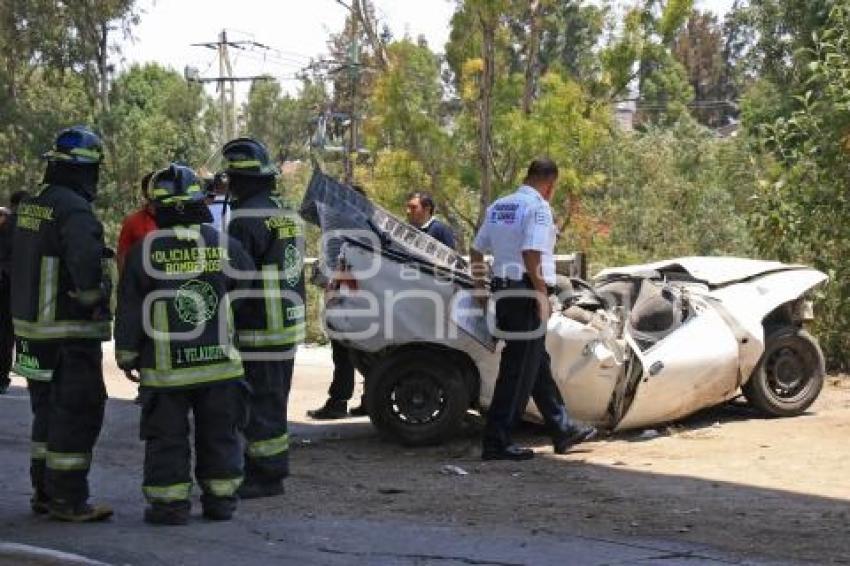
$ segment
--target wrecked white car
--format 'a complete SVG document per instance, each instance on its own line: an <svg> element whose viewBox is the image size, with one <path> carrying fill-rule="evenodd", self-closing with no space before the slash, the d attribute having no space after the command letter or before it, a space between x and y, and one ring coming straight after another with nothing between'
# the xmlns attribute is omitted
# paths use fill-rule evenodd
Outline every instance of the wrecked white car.
<svg viewBox="0 0 850 566"><path fill-rule="evenodd" d="M808 294L827 279L826 275L808 267L745 259L693 257L604 270L591 283L572 278L563 282L558 304L548 324L546 345L551 357L553 374L573 417L613 431L665 424L744 394L753 406L768 417L801 415L818 397L825 377L824 357L817 342L803 327L813 316ZM492 396L498 369L501 346L491 335L487 321L471 298L472 281L461 257L317 171L302 205L302 216L336 235L340 268L335 275L339 289L326 303L325 322L329 332L352 347L356 365L366 377L367 405L372 422L382 432L408 445L437 443L457 432L468 409L486 409ZM530 403L525 416L537 421L536 407Z"/></svg>

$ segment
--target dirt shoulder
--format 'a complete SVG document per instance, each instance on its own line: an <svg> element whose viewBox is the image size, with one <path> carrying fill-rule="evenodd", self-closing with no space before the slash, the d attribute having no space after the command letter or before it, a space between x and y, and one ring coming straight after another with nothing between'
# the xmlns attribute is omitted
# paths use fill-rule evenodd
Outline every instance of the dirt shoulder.
<svg viewBox="0 0 850 566"><path fill-rule="evenodd" d="M411 450L378 439L364 420L326 425L326 439L295 442L292 479L287 487L287 510L309 517L316 515L365 518L416 518L426 523L480 527L511 526L526 530L530 534L645 537L708 545L743 556L823 563L850 563L850 381L832 379L810 414L795 419L765 420L755 417L746 406L729 406L708 411L677 426L648 433L636 433L601 439L565 456L556 456L536 430L524 431L520 440L536 446L538 458L528 463L481 463L476 430L445 446ZM298 406L291 413L293 419L310 425ZM447 465L456 466L469 473L461 476L443 469Z"/></svg>

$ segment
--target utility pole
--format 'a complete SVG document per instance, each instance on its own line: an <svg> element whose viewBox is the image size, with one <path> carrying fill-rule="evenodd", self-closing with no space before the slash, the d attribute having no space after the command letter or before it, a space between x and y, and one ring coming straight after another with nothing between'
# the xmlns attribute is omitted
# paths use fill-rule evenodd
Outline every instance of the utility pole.
<svg viewBox="0 0 850 566"><path fill-rule="evenodd" d="M240 77L234 76L232 64L230 59L229 48L242 49L251 48L269 49L268 47L255 41L228 41L226 30L221 30L218 41L195 44L191 46L208 48L216 51L219 59L219 77L201 78L195 69L186 68L184 74L187 81L201 83L217 83L221 116L220 131L222 144L236 137L237 131L235 92L235 83L260 80L273 80L269 76L256 76Z"/></svg>
<svg viewBox="0 0 850 566"><path fill-rule="evenodd" d="M348 54L348 67L349 75L352 85L352 94L349 139L345 161L345 182L349 185L353 183L354 173L354 166L356 162L358 154L358 91L360 76L360 48L358 35L359 31L358 22L358 16L352 17L352 39Z"/></svg>
<svg viewBox="0 0 850 566"><path fill-rule="evenodd" d="M222 82L218 84L220 102L221 120L221 134L222 142L232 139L236 130L235 117L235 83L231 80L226 82ZM219 36L219 40L217 45L219 60L219 77L233 78L232 67L228 50L228 45L226 31L222 30Z"/></svg>

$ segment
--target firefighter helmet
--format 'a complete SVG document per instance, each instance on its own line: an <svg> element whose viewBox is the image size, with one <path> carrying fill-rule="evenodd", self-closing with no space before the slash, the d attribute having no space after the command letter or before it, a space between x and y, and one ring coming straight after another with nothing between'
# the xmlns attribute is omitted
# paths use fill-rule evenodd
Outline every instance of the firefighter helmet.
<svg viewBox="0 0 850 566"><path fill-rule="evenodd" d="M169 167L156 172L149 181L148 192L149 198L158 206L174 206L194 202L204 201L205 194L194 171L189 167L173 163Z"/></svg>
<svg viewBox="0 0 850 566"><path fill-rule="evenodd" d="M241 175L263 177L276 176L278 172L276 167L272 164L266 147L260 142L251 138L239 138L226 143L222 151L224 162L224 172L230 175Z"/></svg>
<svg viewBox="0 0 850 566"><path fill-rule="evenodd" d="M99 136L85 126L75 126L62 130L57 136L53 148L41 156L48 161L74 164L100 164L103 158L102 142Z"/></svg>

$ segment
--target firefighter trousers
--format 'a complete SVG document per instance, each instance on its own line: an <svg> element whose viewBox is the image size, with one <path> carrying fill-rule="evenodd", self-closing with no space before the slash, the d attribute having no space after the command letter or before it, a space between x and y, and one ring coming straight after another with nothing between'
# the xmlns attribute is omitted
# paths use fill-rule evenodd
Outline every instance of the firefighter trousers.
<svg viewBox="0 0 850 566"><path fill-rule="evenodd" d="M248 425L245 430L247 444L245 457L246 475L246 482L255 483L269 483L282 480L289 475L289 441L287 421L287 406L293 371L294 359L280 361L243 361L246 378L251 389Z"/></svg>
<svg viewBox="0 0 850 566"><path fill-rule="evenodd" d="M153 505L189 505L191 490L191 446L189 412L194 415L195 477L202 490L201 502L205 509L215 507L234 510L236 506L236 491L243 480L243 444L240 433L246 421L247 387L242 379L183 389L159 390L155 388L145 388L140 430L141 439L145 441L143 492L147 501Z"/></svg>
<svg viewBox="0 0 850 566"><path fill-rule="evenodd" d="M31 477L36 499L41 501L54 500L76 505L85 503L89 496L88 476L94 447L102 427L106 397L102 371L102 354L100 341L75 341L56 344L56 360L51 381L28 380L33 420L32 426Z"/></svg>

